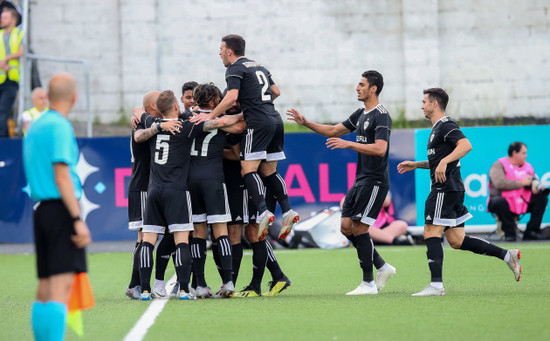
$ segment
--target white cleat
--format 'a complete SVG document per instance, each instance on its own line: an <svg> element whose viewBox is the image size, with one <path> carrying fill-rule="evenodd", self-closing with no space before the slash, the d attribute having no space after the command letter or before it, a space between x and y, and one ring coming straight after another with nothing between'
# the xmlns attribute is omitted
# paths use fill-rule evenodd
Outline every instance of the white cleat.
<svg viewBox="0 0 550 341"><path fill-rule="evenodd" d="M167 295L165 287L165 281L155 280L154 285L152 289L152 295L153 297L162 299L167 297Z"/></svg>
<svg viewBox="0 0 550 341"><path fill-rule="evenodd" d="M362 281L360 285L355 289L354 290L347 293L345 294L348 295L374 295L378 294L378 291L374 282L368 282Z"/></svg>
<svg viewBox="0 0 550 341"><path fill-rule="evenodd" d="M268 233L268 228L269 224L273 222L275 218L274 214L267 210L266 210L258 217L257 221L259 225L259 229L258 236L259 241L263 241L266 237Z"/></svg>
<svg viewBox="0 0 550 341"><path fill-rule="evenodd" d="M438 289L432 286L433 285L429 285L421 291L411 295L414 296L445 296L445 292L444 288L440 289Z"/></svg>
<svg viewBox="0 0 550 341"><path fill-rule="evenodd" d="M388 280L392 278L396 273L396 268L391 265L388 263L386 263L386 269L384 270L378 270L377 272L376 279L375 283L376 283L377 290L379 291L384 287Z"/></svg>
<svg viewBox="0 0 550 341"><path fill-rule="evenodd" d="M516 249L511 249L510 251L509 249L510 257L510 258L507 263L508 267L511 269L514 274L516 281L520 282L521 271L522 273L522 268L519 261L521 258L521 251L520 251Z"/></svg>
<svg viewBox="0 0 550 341"><path fill-rule="evenodd" d="M279 234L278 238L279 240L283 240L291 233L293 225L298 222L300 218L298 214L298 213L291 209L291 210L286 213L283 217L283 225Z"/></svg>

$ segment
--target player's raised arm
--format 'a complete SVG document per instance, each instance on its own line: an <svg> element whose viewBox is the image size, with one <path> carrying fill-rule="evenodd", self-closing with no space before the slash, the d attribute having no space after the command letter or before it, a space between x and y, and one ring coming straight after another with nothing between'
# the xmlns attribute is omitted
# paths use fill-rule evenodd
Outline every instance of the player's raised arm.
<svg viewBox="0 0 550 341"><path fill-rule="evenodd" d="M338 137L350 132L341 122L335 125L328 125L320 124L313 122L307 120L300 112L295 109L290 108L287 112L288 120L294 121L298 124L304 126L321 135L329 137Z"/></svg>
<svg viewBox="0 0 550 341"><path fill-rule="evenodd" d="M229 90L221 102L209 113L204 113L193 116L190 121L198 124L199 123L214 119L224 113L231 108L237 99L239 94L239 90L233 89L234 90Z"/></svg>

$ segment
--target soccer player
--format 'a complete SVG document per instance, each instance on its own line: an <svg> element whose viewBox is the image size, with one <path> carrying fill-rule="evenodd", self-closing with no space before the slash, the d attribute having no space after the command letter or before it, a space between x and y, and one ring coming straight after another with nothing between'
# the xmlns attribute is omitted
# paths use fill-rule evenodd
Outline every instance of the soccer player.
<svg viewBox="0 0 550 341"><path fill-rule="evenodd" d="M152 269L152 254L158 235L166 230L173 234L176 245L175 263L181 300L190 300L196 298L189 294L189 278L191 270L191 257L189 245L189 232L193 230L191 203L187 182L192 141L203 132L234 124L242 118L238 116L229 116L195 125L188 121L179 118L180 108L174 93L169 90L161 92L156 102L157 107L165 121L176 120L180 121L181 127L175 135L160 131L150 143L151 151L151 168L143 230L143 238L142 249L140 253L140 275L142 291L141 300L151 300L150 280ZM160 128L159 122L155 118L145 113L140 117L146 128L155 127Z"/></svg>
<svg viewBox="0 0 550 341"><path fill-rule="evenodd" d="M25 171L31 190L31 197L38 202L34 214L34 233L38 279L36 299L32 306L31 322L35 340L63 340L67 318L67 304L69 300L71 286L75 273L87 272L85 248L91 241L91 236L86 224L81 218L81 209L78 201L82 193L80 181L76 171L79 153L73 129L67 117L74 105L77 97L76 82L70 74L62 73L53 76L49 83L48 95L51 109L47 111L31 125L23 142L23 158Z"/></svg>
<svg viewBox="0 0 550 341"><path fill-rule="evenodd" d="M196 104L196 103L193 96L193 92L198 83L194 81L191 81L184 83L182 87L182 92L181 101L184 106L184 110L182 114L188 117L192 116L192 114L191 110Z"/></svg>
<svg viewBox="0 0 550 341"><path fill-rule="evenodd" d="M219 54L226 68L227 94L217 107L209 114L201 114L190 119L194 122L199 122L216 117L224 113L238 100L242 108L248 129L241 139L241 164L243 177L249 197L258 209L260 213L258 220L260 228L258 236L260 241L267 236L269 224L274 221L274 214L267 209L265 199L265 192L262 180L270 188L280 205L283 213L283 225L278 238L283 240L291 231L292 225L299 220L298 214L291 209L284 180L277 172L277 162L286 158L283 150L284 134L284 125L279 113L274 109L273 100L280 95L280 91L271 78L271 73L263 66L256 62L245 57L245 41L241 36L235 35L223 36ZM262 177L258 176L258 170Z"/></svg>
<svg viewBox="0 0 550 341"><path fill-rule="evenodd" d="M356 247L360 265L363 271L363 281L356 289L346 294L353 295L376 294L396 272L394 267L375 257L375 262L383 265L378 269L376 284L373 275L373 255L378 256L369 234L369 227L373 225L381 209L389 188L388 154L392 121L388 112L379 102L379 95L384 85L382 76L378 71L371 70L364 72L356 88L359 101L363 102L364 107L357 110L344 122L334 125L327 125L319 124L309 121L294 108L287 111L288 119L306 127L320 134L328 137L326 144L331 150L347 148L358 152L358 158L356 176L353 186L346 195L343 205L342 214L341 231ZM347 141L337 137L356 130L356 142Z"/></svg>
<svg viewBox="0 0 550 341"><path fill-rule="evenodd" d="M158 133L158 129L154 127L146 129L140 122L136 129L132 130L130 147L131 153L132 172L128 187L128 207L129 229L137 231L137 240L133 252L132 273L130 282L126 290L126 295L133 299L139 299L141 295L141 291L139 273L139 256L141 248L143 218L147 196L147 189L149 181L150 161L150 148L148 143L144 143ZM155 117L160 117L160 113L155 105L160 91L151 91L143 96L143 107L145 112ZM156 279L154 287L157 295L162 297L166 295L164 286L162 282ZM161 127L168 131L174 131L178 126L177 121L161 122ZM163 256L157 252L157 265L163 261L158 258ZM157 279L160 271L156 271ZM164 244L169 242L167 238ZM173 237L171 244L173 244Z"/></svg>
<svg viewBox="0 0 550 341"><path fill-rule="evenodd" d="M245 128L245 122L241 121L234 125L201 133L192 141L189 175L188 179L192 205L194 230L191 245L191 252L193 263L193 274L197 281L196 298L208 298L214 295L206 283L204 272L206 253L207 223L212 225L213 241L217 244L216 252L221 264L222 284L218 297L231 297L235 291L232 279L232 257L230 241L228 235L227 222L231 220L228 198L223 169L223 156L227 133L241 134ZM209 113L221 101L221 92L213 83L198 85L192 94L198 107L198 113Z"/></svg>
<svg viewBox="0 0 550 341"><path fill-rule="evenodd" d="M430 120L433 126L429 139L427 149L428 161L403 161L397 167L400 174L419 168L430 169L431 190L425 204L425 215L424 238L426 243L428 263L431 275L431 282L426 288L411 296L445 296L445 291L442 279L442 269L444 257L442 236L443 232L452 248L471 251L478 254L496 257L505 261L514 274L516 281L520 281L521 267L519 261L522 253L518 250L505 250L481 238L466 236L464 230L464 222L472 217L463 203L465 190L460 172L460 159L466 155L473 147L460 129L457 123L444 113L449 100L447 93L442 88L431 88L424 90L422 109L426 118Z"/></svg>

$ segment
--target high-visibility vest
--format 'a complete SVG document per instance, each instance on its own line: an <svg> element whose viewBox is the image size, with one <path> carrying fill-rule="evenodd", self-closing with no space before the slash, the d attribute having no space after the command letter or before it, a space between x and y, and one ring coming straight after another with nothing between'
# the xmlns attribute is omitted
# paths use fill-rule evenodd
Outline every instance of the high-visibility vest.
<svg viewBox="0 0 550 341"><path fill-rule="evenodd" d="M9 45L12 53L8 53L5 49L4 38L4 34L5 30L0 30L0 60L5 59L8 54L16 53L19 49L22 41L23 36L23 32L16 27L11 30L9 41ZM0 84L4 83L7 78L18 83L19 79L19 70L20 66L19 59L17 58L7 61L10 68L7 73L4 69L0 69Z"/></svg>
<svg viewBox="0 0 550 341"><path fill-rule="evenodd" d="M507 200L511 212L520 215L526 213L532 192L530 186L512 190L501 191L501 196ZM506 178L509 179L519 181L528 176L534 176L534 170L531 164L526 162L520 167L512 165L507 157L503 157L498 160L504 167Z"/></svg>

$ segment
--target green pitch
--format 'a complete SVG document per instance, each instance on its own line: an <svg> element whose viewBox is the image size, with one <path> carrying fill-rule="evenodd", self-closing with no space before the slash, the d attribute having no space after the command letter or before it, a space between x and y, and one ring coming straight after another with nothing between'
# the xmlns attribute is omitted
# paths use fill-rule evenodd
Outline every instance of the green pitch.
<svg viewBox="0 0 550 341"><path fill-rule="evenodd" d="M424 247L380 247L379 252L386 260L397 268L397 274L377 296L345 296L346 292L355 288L361 282L361 274L354 249L328 250L288 250L275 252L282 267L292 281L292 287L275 297L241 299L182 301L172 300L168 302L146 335L147 340L368 340L548 340L550 333L550 244L513 244L522 251L523 272L521 282L516 283L506 264L498 259L445 248L444 276L447 297L411 297L412 293L421 290L430 282ZM123 294L130 275L130 253L104 253L88 255L90 276L96 299L96 307L84 313L85 337L80 339L70 330L66 331L68 340L122 340L151 303L130 300ZM36 284L33 255L0 255L0 340L32 340L29 317ZM237 288L247 285L251 275L251 257L248 252L244 257ZM207 262L207 279L214 290L220 284L210 253ZM264 279L264 292L271 277L267 270ZM173 275L173 267L170 262L167 279Z"/></svg>

